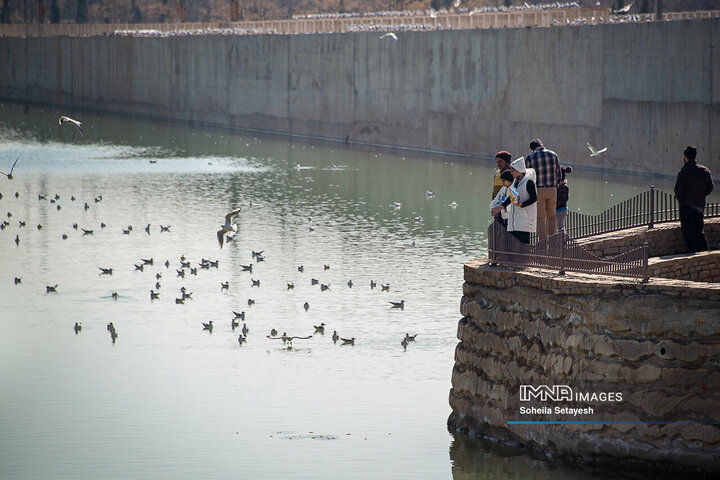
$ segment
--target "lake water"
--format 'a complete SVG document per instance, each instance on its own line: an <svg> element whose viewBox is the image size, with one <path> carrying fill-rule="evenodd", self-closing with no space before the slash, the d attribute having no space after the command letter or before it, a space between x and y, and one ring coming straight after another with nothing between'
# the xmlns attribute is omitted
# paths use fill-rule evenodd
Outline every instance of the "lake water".
<svg viewBox="0 0 720 480"><path fill-rule="evenodd" d="M533 458L525 453L448 432L446 425L464 262L485 253L493 162L326 144L233 131L164 124L72 111L84 124L84 140L71 125L59 126L57 109L0 105L0 170L6 172L20 154L12 182L0 176L0 219L10 223L0 234L0 478L106 479L115 478L484 478L581 478L577 471ZM572 208L595 213L654 184L671 192L673 180L603 176L577 170L569 177ZM221 249L215 236L226 212L240 206L238 235ZM295 341L292 349L267 336L272 328L290 335L307 336L324 321L326 334ZM235 312L246 312L247 342L240 346L230 324ZM198 271L179 278L181 255ZM355 339L355 346L332 342L332 331ZM406 333L419 335L405 352L400 343ZM199 268L202 259L219 260L218 268ZM118 336L114 344L105 325L113 321ZM193 297L176 305L183 286ZM134 265L152 257L154 263L137 271ZM264 262L257 262L251 252L263 250ZM160 291L160 298L151 302L150 289ZM310 279L331 285L325 292ZM101 275L99 267L114 269L112 275ZM215 327L211 333L202 328L211 319ZM46 293L46 286L57 284L57 293ZM390 306L404 299L403 311ZM253 264L252 274L240 267Z"/></svg>

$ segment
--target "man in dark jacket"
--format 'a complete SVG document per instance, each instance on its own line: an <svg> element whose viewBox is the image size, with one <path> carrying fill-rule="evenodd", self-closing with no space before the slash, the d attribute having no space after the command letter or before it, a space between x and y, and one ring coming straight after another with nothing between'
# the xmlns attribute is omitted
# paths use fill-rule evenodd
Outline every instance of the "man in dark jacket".
<svg viewBox="0 0 720 480"><path fill-rule="evenodd" d="M707 239L703 231L703 217L706 196L713 190L713 183L711 173L707 167L697 164L697 149L693 146L688 146L684 151L684 165L678 174L674 190L676 198L680 206L680 214L681 228L689 253L708 250Z"/></svg>

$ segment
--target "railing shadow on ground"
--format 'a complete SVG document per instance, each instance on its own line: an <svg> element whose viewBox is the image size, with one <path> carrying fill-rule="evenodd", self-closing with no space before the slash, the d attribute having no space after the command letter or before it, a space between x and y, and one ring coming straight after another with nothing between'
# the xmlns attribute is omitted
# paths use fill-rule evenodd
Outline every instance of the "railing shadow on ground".
<svg viewBox="0 0 720 480"><path fill-rule="evenodd" d="M533 244L526 244L522 243L497 222L493 222L488 229L488 258L491 263L523 267L533 267L557 270L560 275L564 275L566 271L600 275L609 275L639 278L644 282L649 281L648 256L648 244L613 257L598 257L578 244L563 231L559 232Z"/></svg>

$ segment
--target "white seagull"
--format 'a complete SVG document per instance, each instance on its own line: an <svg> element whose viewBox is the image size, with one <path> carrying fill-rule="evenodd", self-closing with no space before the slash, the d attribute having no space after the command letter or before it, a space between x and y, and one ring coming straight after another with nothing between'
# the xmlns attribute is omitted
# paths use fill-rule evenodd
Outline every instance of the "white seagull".
<svg viewBox="0 0 720 480"><path fill-rule="evenodd" d="M283 343L288 343L292 346L293 340L300 339L307 339L312 338L313 335L305 336L288 336L284 331L282 336L272 336L268 335L267 338L272 339L279 339L283 340Z"/></svg>
<svg viewBox="0 0 720 480"><path fill-rule="evenodd" d="M60 116L59 119L59 124L61 125L65 123L72 123L77 129L80 133L83 138L85 136L83 131L81 127L82 123L69 117L65 116Z"/></svg>
<svg viewBox="0 0 720 480"><path fill-rule="evenodd" d="M396 34L392 32L389 32L384 34L379 37L381 39L388 38L388 37L393 39L397 42L398 38Z"/></svg>
<svg viewBox="0 0 720 480"><path fill-rule="evenodd" d="M241 209L238 208L228 213L225 217L225 223L217 233L217 238L221 249L224 242L224 238L227 233L233 232L233 233L237 232L237 226L233 222L234 217L240 213Z"/></svg>
<svg viewBox="0 0 720 480"><path fill-rule="evenodd" d="M598 156L606 151L607 151L607 147L604 148L600 150L596 150L591 144L587 143L586 142L587 146L591 152L591 157L595 157Z"/></svg>
<svg viewBox="0 0 720 480"><path fill-rule="evenodd" d="M627 13L629 12L634 2L634 1L629 4L619 9L613 11L614 14Z"/></svg>

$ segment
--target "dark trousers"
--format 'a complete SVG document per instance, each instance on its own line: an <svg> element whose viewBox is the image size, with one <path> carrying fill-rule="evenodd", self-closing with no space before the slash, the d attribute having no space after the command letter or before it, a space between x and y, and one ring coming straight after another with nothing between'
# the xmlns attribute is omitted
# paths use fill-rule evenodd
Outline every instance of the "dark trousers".
<svg viewBox="0 0 720 480"><path fill-rule="evenodd" d="M708 244L707 239L703 231L704 222L702 213L698 211L690 205L680 205L680 214L681 230L687 246L688 253L691 253L708 250Z"/></svg>
<svg viewBox="0 0 720 480"><path fill-rule="evenodd" d="M530 232L520 231L512 231L511 234L521 242L525 244L529 244L530 242Z"/></svg>

